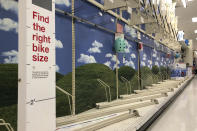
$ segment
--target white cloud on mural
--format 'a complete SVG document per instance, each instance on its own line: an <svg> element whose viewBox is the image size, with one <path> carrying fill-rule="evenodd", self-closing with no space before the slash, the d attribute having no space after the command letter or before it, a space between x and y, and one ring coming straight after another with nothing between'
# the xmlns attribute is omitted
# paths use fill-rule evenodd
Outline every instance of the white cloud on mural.
<svg viewBox="0 0 197 131"><path fill-rule="evenodd" d="M101 16L103 16L102 12L97 13Z"/></svg>
<svg viewBox="0 0 197 131"><path fill-rule="evenodd" d="M98 47L99 48L103 47L103 44L95 40L92 44L93 47Z"/></svg>
<svg viewBox="0 0 197 131"><path fill-rule="evenodd" d="M4 59L4 63L8 64L9 63L13 64L14 63L18 63L18 52L16 50L12 50L10 51L4 52L3 51L1 55L5 57L8 57Z"/></svg>
<svg viewBox="0 0 197 131"><path fill-rule="evenodd" d="M130 29L132 30L130 32L131 36L136 37L137 37L137 34L135 29L131 27Z"/></svg>
<svg viewBox="0 0 197 131"><path fill-rule="evenodd" d="M145 54L143 54L143 60L145 61L147 59L147 55Z"/></svg>
<svg viewBox="0 0 197 131"><path fill-rule="evenodd" d="M2 52L3 57L4 56L15 56L19 53L15 50L10 50L12 51Z"/></svg>
<svg viewBox="0 0 197 131"><path fill-rule="evenodd" d="M113 65L113 69L116 69L116 59L116 55L114 55L111 57L111 61L114 62L115 62L114 67ZM117 65L118 63L117 68L119 68L119 66L118 66L120 63L119 59L117 62Z"/></svg>
<svg viewBox="0 0 197 131"><path fill-rule="evenodd" d="M56 66L55 69L56 67L56 72L59 72L60 70L59 66L57 64Z"/></svg>
<svg viewBox="0 0 197 131"><path fill-rule="evenodd" d="M57 48L63 48L63 45L61 41L56 39L55 42L56 49Z"/></svg>
<svg viewBox="0 0 197 131"><path fill-rule="evenodd" d="M88 49L88 52L91 53L101 53L101 49L99 49L103 47L103 44L95 40L92 44L92 47Z"/></svg>
<svg viewBox="0 0 197 131"><path fill-rule="evenodd" d="M71 4L70 0L55 0L55 3L58 5L63 5L63 4L67 6L68 8Z"/></svg>
<svg viewBox="0 0 197 131"><path fill-rule="evenodd" d="M115 65L114 63L113 69L116 69L116 63ZM117 66L118 70L119 68L119 66Z"/></svg>
<svg viewBox="0 0 197 131"><path fill-rule="evenodd" d="M133 59L137 58L136 57L136 56L133 52L131 55L132 60Z"/></svg>
<svg viewBox="0 0 197 131"><path fill-rule="evenodd" d="M16 31L14 32L18 33L18 23L9 18L2 18L4 19L0 19L0 30L7 31Z"/></svg>
<svg viewBox="0 0 197 131"><path fill-rule="evenodd" d="M116 62L116 55L113 55L111 59L111 61ZM118 65L120 63L119 59L118 61Z"/></svg>
<svg viewBox="0 0 197 131"><path fill-rule="evenodd" d="M113 22L116 21L112 18L111 17L111 22L115 23Z"/></svg>
<svg viewBox="0 0 197 131"><path fill-rule="evenodd" d="M129 34L133 37L137 37L137 34L134 28L130 27L126 24L125 24L124 28L125 32Z"/></svg>
<svg viewBox="0 0 197 131"><path fill-rule="evenodd" d="M109 61L108 61L103 64L111 68L111 62Z"/></svg>
<svg viewBox="0 0 197 131"><path fill-rule="evenodd" d="M105 55L105 57L110 58L112 57L112 54L108 53Z"/></svg>
<svg viewBox="0 0 197 131"><path fill-rule="evenodd" d="M135 65L133 61L129 61L125 60L125 65L128 66L133 67L131 68L135 69Z"/></svg>
<svg viewBox="0 0 197 131"><path fill-rule="evenodd" d="M159 66L159 63L157 62L154 63L156 64L154 65Z"/></svg>
<svg viewBox="0 0 197 131"><path fill-rule="evenodd" d="M151 65L148 65L149 68L151 68Z"/></svg>
<svg viewBox="0 0 197 131"><path fill-rule="evenodd" d="M101 53L100 49L96 47L92 47L94 48L91 48L87 51L90 53Z"/></svg>
<svg viewBox="0 0 197 131"><path fill-rule="evenodd" d="M116 67L116 55L112 55L111 53L107 53L105 56L105 57L110 58L112 59L110 59L111 61L108 61L104 63L106 65L110 67L111 69L111 65L113 61L115 64L113 65L112 66L113 69L117 68ZM120 64L120 61L118 59L118 64ZM119 66L118 67L119 69Z"/></svg>
<svg viewBox="0 0 197 131"><path fill-rule="evenodd" d="M92 63L96 63L96 61L94 57L95 56L90 55L80 54L80 57L77 61L80 63L86 63L84 64Z"/></svg>
<svg viewBox="0 0 197 131"><path fill-rule="evenodd" d="M160 45L155 39L154 42L156 46L157 47L161 46Z"/></svg>
<svg viewBox="0 0 197 131"><path fill-rule="evenodd" d="M142 66L146 66L145 62L142 61L141 64Z"/></svg>
<svg viewBox="0 0 197 131"><path fill-rule="evenodd" d="M111 59L111 61L116 62L116 55L113 55Z"/></svg>
<svg viewBox="0 0 197 131"><path fill-rule="evenodd" d="M154 48L152 56L155 57L157 57L157 52Z"/></svg>
<svg viewBox="0 0 197 131"><path fill-rule="evenodd" d="M13 57L9 56L9 57L4 59L4 63L9 64L19 63L18 62L18 57L17 56Z"/></svg>
<svg viewBox="0 0 197 131"><path fill-rule="evenodd" d="M125 54L126 53L130 53L130 49L132 46L127 42L129 41L125 40L126 44Z"/></svg>
<svg viewBox="0 0 197 131"><path fill-rule="evenodd" d="M155 52L152 56L155 57L157 57Z"/></svg>
<svg viewBox="0 0 197 131"><path fill-rule="evenodd" d="M130 27L126 24L125 23L124 29L126 33L130 33Z"/></svg>
<svg viewBox="0 0 197 131"><path fill-rule="evenodd" d="M0 0L0 4L1 8L2 8L7 11L11 11L15 13L16 14L18 14L18 2L17 2L13 0Z"/></svg>
<svg viewBox="0 0 197 131"><path fill-rule="evenodd" d="M150 60L148 60L148 62L151 66L152 65L152 61Z"/></svg>

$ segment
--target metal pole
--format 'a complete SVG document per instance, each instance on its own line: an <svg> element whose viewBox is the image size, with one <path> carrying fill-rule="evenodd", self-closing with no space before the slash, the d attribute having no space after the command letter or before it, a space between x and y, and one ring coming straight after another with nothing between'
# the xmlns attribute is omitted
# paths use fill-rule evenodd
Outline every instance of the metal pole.
<svg viewBox="0 0 197 131"><path fill-rule="evenodd" d="M153 66L152 61L153 61L152 57L154 49L153 47L153 52L151 49L151 70ZM152 81L152 85L154 82L153 78L154 78L152 73L151 72Z"/></svg>
<svg viewBox="0 0 197 131"><path fill-rule="evenodd" d="M75 115L75 19L72 17L72 115ZM74 16L74 4L75 0L72 0L72 16L73 16Z"/></svg>
<svg viewBox="0 0 197 131"><path fill-rule="evenodd" d="M119 82L118 75L118 53L116 53L116 92L117 98L118 100L119 90L119 86L118 83L119 85L118 80ZM117 33L117 28L118 18L116 16L116 31ZM118 12L117 8L116 10L116 14Z"/></svg>
<svg viewBox="0 0 197 131"><path fill-rule="evenodd" d="M138 90L142 89L141 88L141 84L140 75L140 53L138 48Z"/></svg>
<svg viewBox="0 0 197 131"><path fill-rule="evenodd" d="M116 53L116 85L117 97L118 100L119 91L119 88L118 83L119 85L118 80L119 82L118 77L118 53Z"/></svg>
<svg viewBox="0 0 197 131"><path fill-rule="evenodd" d="M137 47L138 59L138 90L142 89L141 88L141 74L140 67L141 63L140 58L139 43L137 43ZM139 40L142 39L140 37L140 33L141 32L137 31L137 35Z"/></svg>

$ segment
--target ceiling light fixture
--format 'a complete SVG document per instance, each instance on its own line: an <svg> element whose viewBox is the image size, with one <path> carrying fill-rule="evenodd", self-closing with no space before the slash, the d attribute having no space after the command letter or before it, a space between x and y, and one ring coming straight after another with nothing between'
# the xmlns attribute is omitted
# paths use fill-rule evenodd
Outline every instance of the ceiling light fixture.
<svg viewBox="0 0 197 131"><path fill-rule="evenodd" d="M196 33L197 33L197 30L193 31Z"/></svg>
<svg viewBox="0 0 197 131"><path fill-rule="evenodd" d="M192 22L197 22L197 17L193 17L192 20Z"/></svg>
<svg viewBox="0 0 197 131"><path fill-rule="evenodd" d="M182 0L182 3L185 9L187 7L186 2L186 0Z"/></svg>

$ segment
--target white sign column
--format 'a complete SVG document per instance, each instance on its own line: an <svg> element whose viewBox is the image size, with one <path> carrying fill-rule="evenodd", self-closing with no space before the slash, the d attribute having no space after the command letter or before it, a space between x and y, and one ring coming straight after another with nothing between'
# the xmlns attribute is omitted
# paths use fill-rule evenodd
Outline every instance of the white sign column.
<svg viewBox="0 0 197 131"><path fill-rule="evenodd" d="M18 96L18 131L55 131L56 127L56 93L55 64L55 4L55 0L19 0L19 69Z"/></svg>

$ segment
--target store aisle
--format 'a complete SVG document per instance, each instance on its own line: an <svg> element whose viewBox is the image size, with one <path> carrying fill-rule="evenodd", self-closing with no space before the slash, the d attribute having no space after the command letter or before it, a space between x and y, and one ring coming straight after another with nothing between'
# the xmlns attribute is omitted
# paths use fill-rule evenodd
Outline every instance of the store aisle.
<svg viewBox="0 0 197 131"><path fill-rule="evenodd" d="M149 131L197 131L197 77L195 77L184 91L175 101L155 122L148 130Z"/></svg>

